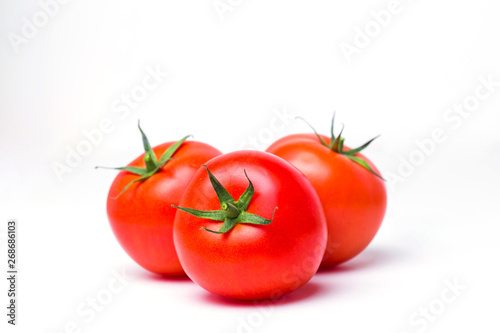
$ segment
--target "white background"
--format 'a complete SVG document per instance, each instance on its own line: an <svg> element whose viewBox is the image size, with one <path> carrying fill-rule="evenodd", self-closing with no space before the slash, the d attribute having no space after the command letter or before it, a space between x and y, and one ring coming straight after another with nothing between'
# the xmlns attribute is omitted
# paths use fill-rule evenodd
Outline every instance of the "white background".
<svg viewBox="0 0 500 333"><path fill-rule="evenodd" d="M371 12L386 9L390 1L232 1L221 19L211 1L70 1L45 23L38 1L0 1L0 147L1 165L0 218L3 232L8 218L19 219L19 292L18 327L6 325L6 281L1 282L2 332L61 332L74 320L82 332L304 332L454 332L499 331L498 242L500 142L499 128L500 86L461 120L446 120L447 109L465 101L473 102L480 76L500 82L500 5L494 0L457 1L401 0L399 12L348 60L340 49L343 42L353 45L359 28L376 27ZM188 280L167 280L156 277L137 266L118 245L106 220L105 201L115 171L93 170L94 165L124 166L143 151L136 121L140 120L153 145L191 135L226 152L237 149L256 136L263 148L279 136L311 130L299 121L287 120L282 127L271 129L275 116L284 110L307 118L320 131L327 134L331 115L336 109L338 122L344 124L347 145L358 145L378 134L383 134L365 151L387 178L402 177L388 182L389 204L386 218L375 240L363 254L335 270L319 273L305 286L278 304L264 306L236 303L215 298ZM140 85L149 68L159 68L170 75L128 114L114 112L113 103ZM58 179L54 170L55 163L64 163L69 150L85 144L84 131L94 130L108 117L114 126L76 165ZM90 298L102 294L113 279L113 271L126 277L126 286L88 322L76 310ZM441 292L454 280L467 288L442 309ZM33 16L39 15L37 33L14 47L11 38L23 38L23 18L33 22ZM426 325L409 322L421 308L430 306L438 313ZM437 128L446 136L424 155L416 143L430 139ZM1 259L5 268L6 249L3 237ZM402 166L411 158L418 164Z"/></svg>

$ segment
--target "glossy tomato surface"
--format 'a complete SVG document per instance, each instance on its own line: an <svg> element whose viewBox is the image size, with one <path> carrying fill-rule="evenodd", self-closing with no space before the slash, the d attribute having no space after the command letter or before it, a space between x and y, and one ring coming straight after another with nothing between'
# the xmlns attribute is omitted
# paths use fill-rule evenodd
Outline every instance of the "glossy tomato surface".
<svg viewBox="0 0 500 333"><path fill-rule="evenodd" d="M268 153L253 151L239 151L219 156L206 163L207 167L233 197L236 201L249 185L244 173L244 169L253 184L255 192L246 211L270 220L274 209L278 207L271 223L267 225L239 224L225 234L215 234L199 228L203 227L218 231L222 222L199 218L182 211L177 212L174 228L174 241L181 263L189 277L200 286L217 295L243 300L255 300L279 297L304 285L316 272L320 264L326 245L326 224L320 201L311 184L298 170L282 159ZM220 210L221 206L212 186L206 168L200 168L188 186L179 206L203 210Z"/></svg>
<svg viewBox="0 0 500 333"><path fill-rule="evenodd" d="M144 181L133 184L117 198L118 194L132 181L137 179L141 176L125 171L119 173L112 184L108 195L107 206L108 217L113 231L120 244L131 258L145 269L158 274L170 276L181 276L185 274L179 262L173 243L173 225L176 211L170 204L178 204L187 185L199 167L210 159L221 154L218 150L206 144L194 141L185 141L173 155L175 159L171 160L158 172ZM176 142L169 142L157 146L152 149L158 158ZM127 166L145 167L144 154L132 162Z"/></svg>
<svg viewBox="0 0 500 333"><path fill-rule="evenodd" d="M309 180L314 187L322 203L328 227L328 239L327 246L321 266L323 268L331 267L344 262L354 257L367 247L377 232L382 222L386 210L387 196L384 182L365 168L342 155L333 151L322 145L317 136L313 134L296 134L279 139L269 147L267 151L283 158L299 169ZM362 157L376 173L380 174L376 167L365 157L359 153L353 156ZM330 138L321 136L326 143L330 145ZM350 148L344 147L344 151Z"/></svg>

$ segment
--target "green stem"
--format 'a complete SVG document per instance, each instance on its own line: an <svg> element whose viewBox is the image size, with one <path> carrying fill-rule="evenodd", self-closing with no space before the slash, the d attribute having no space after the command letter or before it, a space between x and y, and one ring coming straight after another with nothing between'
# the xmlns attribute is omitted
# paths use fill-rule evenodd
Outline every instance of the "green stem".
<svg viewBox="0 0 500 333"><path fill-rule="evenodd" d="M151 153L152 154L154 155L154 153L146 152L148 153L145 153L144 159L146 166L147 173L148 172L150 172L157 168L157 164L155 162L151 157Z"/></svg>
<svg viewBox="0 0 500 333"><path fill-rule="evenodd" d="M233 219L238 217L239 216L241 212L238 208L237 206L230 202L225 202L221 205L221 209L225 212L227 218Z"/></svg>
<svg viewBox="0 0 500 333"><path fill-rule="evenodd" d="M339 134L331 144L331 150L337 153L343 154L342 153L342 147L344 139L342 138L342 134L344 127L343 125L341 132Z"/></svg>

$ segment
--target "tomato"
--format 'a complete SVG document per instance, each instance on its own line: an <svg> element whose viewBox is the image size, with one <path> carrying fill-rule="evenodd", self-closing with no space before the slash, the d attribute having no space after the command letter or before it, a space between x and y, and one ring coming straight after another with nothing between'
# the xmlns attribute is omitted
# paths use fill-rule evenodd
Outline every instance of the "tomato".
<svg viewBox="0 0 500 333"><path fill-rule="evenodd" d="M201 287L217 295L240 300L255 300L279 297L300 287L310 280L319 267L326 246L326 224L319 199L309 181L295 168L285 161L268 153L253 151L238 151L215 157L198 170L187 187L179 206L174 225L174 242L180 261L188 276Z"/></svg>
<svg viewBox="0 0 500 333"><path fill-rule="evenodd" d="M185 274L179 262L173 243L173 225L176 211L170 204L178 204L187 185L195 173L203 163L222 153L218 150L204 143L191 141L168 142L152 148L144 135L146 153L140 156L130 163L127 168L117 168L125 171L120 172L113 182L109 191L107 203L107 213L111 227L120 244L129 256L142 267L154 273L169 276L181 276ZM159 159L170 147L170 151L165 156L174 158L163 162L159 161L155 165L150 161ZM150 175L144 173L148 168L148 163L152 171L157 170ZM143 173L141 181L141 175L133 172ZM142 172L135 168L143 168Z"/></svg>
<svg viewBox="0 0 500 333"><path fill-rule="evenodd" d="M314 187L321 201L326 219L328 230L328 239L325 254L321 264L321 268L333 267L354 257L365 249L375 236L382 222L386 210L387 196L385 186L375 165L359 152L367 146L373 139L358 149L349 152L349 148L343 146L344 137L334 137L332 120L332 139L325 136L314 134L297 134L284 137L273 143L266 151L281 157L296 167L307 177Z"/></svg>

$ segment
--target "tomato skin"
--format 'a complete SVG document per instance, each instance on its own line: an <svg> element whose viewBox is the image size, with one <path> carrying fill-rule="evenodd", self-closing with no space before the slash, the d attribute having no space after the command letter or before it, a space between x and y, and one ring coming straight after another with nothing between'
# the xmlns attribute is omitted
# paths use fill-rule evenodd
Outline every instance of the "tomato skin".
<svg viewBox="0 0 500 333"><path fill-rule="evenodd" d="M247 187L249 183L244 174L245 169L256 190L248 207L247 212L271 219L274 208L278 206L273 221L268 225L237 224L232 230L224 234L215 234L199 229L203 227L218 231L223 222L207 220L179 211L174 224L174 242L181 262L188 276L196 283L212 293L229 298L244 300L257 300L279 297L302 286L314 275L320 264L326 245L326 224L319 199L311 184L300 172L285 161L273 155L256 151L237 151L214 158L205 164L236 201ZM203 210L220 210L221 206L211 185L205 168L200 168L192 179L185 192L179 206Z"/></svg>
<svg viewBox="0 0 500 333"><path fill-rule="evenodd" d="M140 177L140 176L124 171L120 172L113 182L108 194L107 207L108 218L112 229L120 244L131 258L144 268L154 273L169 276L186 276L179 262L173 243L173 224L176 212L171 206L179 203L186 186L200 166L210 159L221 154L218 150L204 143L193 141L185 141L173 155L175 159L171 160L158 172L144 181L132 184L128 189L115 199L128 183ZM155 146L153 150L158 158L176 142L170 142ZM145 167L144 154L132 161L128 166Z"/></svg>
<svg viewBox="0 0 500 333"><path fill-rule="evenodd" d="M321 268L328 268L342 263L351 259L364 250L372 240L380 227L386 210L387 196L384 182L363 167L340 154L332 151L322 145L315 134L297 134L284 137L273 143L266 151L281 157L296 167L307 177L314 187L322 203L328 227L328 242ZM362 157L376 173L380 174L376 167L365 157L359 153L354 156ZM321 136L326 143L330 144L330 138ZM350 148L344 147L344 151Z"/></svg>

